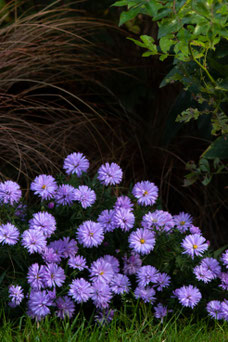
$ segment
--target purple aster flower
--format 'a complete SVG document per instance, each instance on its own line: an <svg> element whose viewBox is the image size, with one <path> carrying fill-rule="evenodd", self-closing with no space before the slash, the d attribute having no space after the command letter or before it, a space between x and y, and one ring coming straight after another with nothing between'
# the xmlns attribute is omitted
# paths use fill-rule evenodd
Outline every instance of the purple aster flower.
<svg viewBox="0 0 228 342"><path fill-rule="evenodd" d="M24 221L26 214L27 209L27 205L25 204L19 203L17 207L15 209L15 216L19 217L22 221Z"/></svg>
<svg viewBox="0 0 228 342"><path fill-rule="evenodd" d="M59 255L55 252L53 248L44 247L43 251L42 252L42 257L46 264L47 263L60 263L61 259L60 255Z"/></svg>
<svg viewBox="0 0 228 342"><path fill-rule="evenodd" d="M160 321L163 322L163 319L166 315L167 317L168 311L167 306L163 306L160 302L155 308L154 306L155 312L155 317L162 320Z"/></svg>
<svg viewBox="0 0 228 342"><path fill-rule="evenodd" d="M33 263L29 268L27 276L28 282L32 289L36 290L40 290L40 289L45 287L45 279L44 277L45 273L45 269L43 265L39 266L39 264L37 263Z"/></svg>
<svg viewBox="0 0 228 342"><path fill-rule="evenodd" d="M103 260L108 263L111 264L112 268L114 273L119 273L119 263L118 259L113 256L109 255L104 255Z"/></svg>
<svg viewBox="0 0 228 342"><path fill-rule="evenodd" d="M187 254L194 258L194 255L199 256L201 256L202 255L204 251L208 249L208 245L205 238L198 234L195 234L191 235L187 235L183 240L181 244L181 245L184 249L184 252L181 253L186 254Z"/></svg>
<svg viewBox="0 0 228 342"><path fill-rule="evenodd" d="M56 311L56 315L62 319L63 319L66 317L70 318L73 316L75 309L75 305L73 301L67 296L63 296L65 297L60 297L56 300L56 304L58 311Z"/></svg>
<svg viewBox="0 0 228 342"><path fill-rule="evenodd" d="M74 200L75 200L75 188L72 186L67 184L63 184L59 186L58 187L55 194L55 200L57 204L65 206L66 205L72 206L70 205L72 205Z"/></svg>
<svg viewBox="0 0 228 342"><path fill-rule="evenodd" d="M30 297L28 303L29 313L32 317L36 317L38 320L43 317L49 314L50 313L50 309L49 307L53 305L53 302L47 292L43 290L44 291L33 291L30 293Z"/></svg>
<svg viewBox="0 0 228 342"><path fill-rule="evenodd" d="M82 174L82 172L87 172L87 170L89 167L89 162L83 154L79 152L74 152L70 154L69 154L64 161L63 169L65 170L68 175L72 174L76 174L79 178Z"/></svg>
<svg viewBox="0 0 228 342"><path fill-rule="evenodd" d="M113 185L118 184L120 183L122 179L123 173L120 167L115 163L110 163L112 164L106 163L99 168L98 173L98 180L103 184L107 186L109 185Z"/></svg>
<svg viewBox="0 0 228 342"><path fill-rule="evenodd" d="M90 247L97 246L101 244L104 238L104 235L102 226L98 223L89 220L87 221L86 221L80 225L76 234L79 243L83 244L84 247Z"/></svg>
<svg viewBox="0 0 228 342"><path fill-rule="evenodd" d="M53 209L55 207L55 203L53 202L49 202L48 204L48 208L51 209Z"/></svg>
<svg viewBox="0 0 228 342"><path fill-rule="evenodd" d="M124 267L123 268L124 274L129 275L136 274L137 272L140 268L142 264L142 260L141 260L139 255L138 254L134 254L127 258L126 255L123 259L124 263Z"/></svg>
<svg viewBox="0 0 228 342"><path fill-rule="evenodd" d="M18 242L20 233L19 232L17 228L13 225L9 223L8 223L0 226L0 243L5 244L11 245L15 245Z"/></svg>
<svg viewBox="0 0 228 342"><path fill-rule="evenodd" d="M155 290L151 287L147 286L149 287L142 288L144 287L137 287L134 292L135 298L137 299L141 298L144 302L144 303L148 303L153 304L155 301L156 300L155 295Z"/></svg>
<svg viewBox="0 0 228 342"><path fill-rule="evenodd" d="M205 283L207 283L209 282L214 278L213 273L202 265L199 265L194 268L193 272L195 275L197 279L197 280L201 280Z"/></svg>
<svg viewBox="0 0 228 342"><path fill-rule="evenodd" d="M225 301L221 302L221 306L223 318L224 319L227 321L228 321L228 300L224 299L224 300Z"/></svg>
<svg viewBox="0 0 228 342"><path fill-rule="evenodd" d="M185 307L189 307L193 308L196 304L197 305L200 300L201 300L202 296L199 290L195 287L191 285L187 286L183 286L180 288L175 290L175 294L177 297L180 303Z"/></svg>
<svg viewBox="0 0 228 342"><path fill-rule="evenodd" d="M20 304L24 297L23 291L22 287L18 285L14 286L15 285L10 285L9 288L9 297L11 301L10 304L11 307L15 307Z"/></svg>
<svg viewBox="0 0 228 342"><path fill-rule="evenodd" d="M174 225L174 222L171 214L166 211L161 210L157 210L152 213L153 212L149 212L143 216L142 221L142 227L149 229L155 228L157 230L162 231L169 232L173 229Z"/></svg>
<svg viewBox="0 0 228 342"><path fill-rule="evenodd" d="M48 246L49 250L52 249L54 252L56 256L55 255L56 259L58 257L60 261L62 257L63 258L64 258L65 246L65 242L64 244L63 240L59 239L59 240L52 241Z"/></svg>
<svg viewBox="0 0 228 342"><path fill-rule="evenodd" d="M189 214L182 212L181 212L177 215L175 215L173 216L174 222L178 230L183 233L187 231L192 225L192 218Z"/></svg>
<svg viewBox="0 0 228 342"><path fill-rule="evenodd" d="M85 185L80 185L78 189L75 189L74 198L75 200L79 201L84 209L91 206L95 201L96 199L96 195L94 191L95 190L90 189L89 187Z"/></svg>
<svg viewBox="0 0 228 342"><path fill-rule="evenodd" d="M158 277L158 271L155 267L148 265L144 266L142 266L138 271L136 275L137 279L138 286L143 288L151 282L153 283L157 283Z"/></svg>
<svg viewBox="0 0 228 342"><path fill-rule="evenodd" d="M221 272L220 276L221 284L218 286L225 290L228 290L228 272L224 273L226 272Z"/></svg>
<svg viewBox="0 0 228 342"><path fill-rule="evenodd" d="M63 258L74 257L78 250L78 248L76 240L72 239L71 239L68 237L63 237L62 241L62 245L63 251L62 249L63 254Z"/></svg>
<svg viewBox="0 0 228 342"><path fill-rule="evenodd" d="M112 320L114 316L115 310L109 309L105 309L107 310L101 310L97 311L97 314L95 316L95 321L101 325L109 324Z"/></svg>
<svg viewBox="0 0 228 342"><path fill-rule="evenodd" d="M92 293L91 297L94 303L97 308L104 309L108 308L110 300L111 300L112 296L110 286L107 284L98 280L92 284Z"/></svg>
<svg viewBox="0 0 228 342"><path fill-rule="evenodd" d="M33 229L41 231L45 237L50 237L56 229L56 221L53 215L52 215L47 212L39 212L35 214L34 214L32 219L29 221L29 225L30 229Z"/></svg>
<svg viewBox="0 0 228 342"><path fill-rule="evenodd" d="M53 290L47 290L47 293L49 297L51 300L55 300L56 298L56 291L54 287Z"/></svg>
<svg viewBox="0 0 228 342"><path fill-rule="evenodd" d="M121 197L117 197L117 199L115 203L114 208L116 210L122 208L126 209L133 210L133 204L128 196L119 196Z"/></svg>
<svg viewBox="0 0 228 342"><path fill-rule="evenodd" d="M56 195L55 194L57 187L57 185L55 180L51 175L47 175L43 174L38 176L37 176L31 184L31 190L34 191L35 194L40 196L42 200L47 200L52 198Z"/></svg>
<svg viewBox="0 0 228 342"><path fill-rule="evenodd" d="M51 288L51 287L55 286L60 287L62 286L66 278L65 274L63 269L57 265L53 263L54 264L48 264L46 267L45 265L44 278L46 286Z"/></svg>
<svg viewBox="0 0 228 342"><path fill-rule="evenodd" d="M154 233L153 231L143 228L138 228L136 231L131 233L129 237L129 247L133 249L134 249L134 251L143 255L145 254L149 254L154 248L155 244L155 240Z"/></svg>
<svg viewBox="0 0 228 342"><path fill-rule="evenodd" d="M216 259L207 257L201 260L201 265L207 269L208 270L212 272L213 278L214 279L220 276L221 271L221 267Z"/></svg>
<svg viewBox="0 0 228 342"><path fill-rule="evenodd" d="M201 236L201 231L199 227L197 227L192 224L189 228L189 229L190 234L200 234Z"/></svg>
<svg viewBox="0 0 228 342"><path fill-rule="evenodd" d="M218 320L223 318L223 316L221 302L217 300L213 300L209 302L208 303L206 308L209 315L209 316Z"/></svg>
<svg viewBox="0 0 228 342"><path fill-rule="evenodd" d="M115 212L115 210L103 210L99 216L97 221L99 222L103 229L105 233L108 232L112 232L116 227L114 218Z"/></svg>
<svg viewBox="0 0 228 342"><path fill-rule="evenodd" d="M81 279L74 279L70 285L70 289L68 293L69 295L73 297L74 300L78 303L87 302L91 296L92 292L92 288L90 283L83 278L79 278Z"/></svg>
<svg viewBox="0 0 228 342"><path fill-rule="evenodd" d="M135 184L132 190L132 193L137 199L138 204L145 206L153 205L156 201L158 197L158 188L154 183L147 181L142 181Z"/></svg>
<svg viewBox="0 0 228 342"><path fill-rule="evenodd" d="M134 226L135 218L134 214L132 213L130 209L128 209L120 208L120 209L115 210L114 221L115 226L120 228L125 231L125 232L130 230Z"/></svg>
<svg viewBox="0 0 228 342"><path fill-rule="evenodd" d="M20 199L22 195L22 193L20 189L20 187L16 182L10 181L5 181L4 183L0 183L0 203L3 202L3 203L12 205L15 203L19 202Z"/></svg>
<svg viewBox="0 0 228 342"><path fill-rule="evenodd" d="M226 266L227 269L228 267L228 249L222 254L221 259L222 263Z"/></svg>
<svg viewBox="0 0 228 342"><path fill-rule="evenodd" d="M74 256L76 257L70 257L68 261L68 265L72 268L74 269L78 269L80 271L85 270L83 269L88 268L86 264L86 259L83 257L79 255Z"/></svg>
<svg viewBox="0 0 228 342"><path fill-rule="evenodd" d="M158 287L157 286L157 291L162 291L163 289L164 288L169 286L170 284L170 278L171 280L170 276L167 275L169 274L163 273L158 273L156 284Z"/></svg>
<svg viewBox="0 0 228 342"><path fill-rule="evenodd" d="M114 275L113 269L111 264L107 262L102 258L99 258L99 259L95 261L91 264L90 273L90 277L92 281L96 281L99 280L100 282L109 283L112 279Z"/></svg>
<svg viewBox="0 0 228 342"><path fill-rule="evenodd" d="M42 253L42 252L45 247L47 242L46 241L45 237L41 231L33 229L31 229L24 231L24 233L22 235L22 245L26 248L27 248L30 254L32 254L36 252L38 253Z"/></svg>
<svg viewBox="0 0 228 342"><path fill-rule="evenodd" d="M130 282L127 276L119 273L117 275L116 273L112 280L110 284L111 291L116 294L120 294L127 293L129 292L130 285Z"/></svg>

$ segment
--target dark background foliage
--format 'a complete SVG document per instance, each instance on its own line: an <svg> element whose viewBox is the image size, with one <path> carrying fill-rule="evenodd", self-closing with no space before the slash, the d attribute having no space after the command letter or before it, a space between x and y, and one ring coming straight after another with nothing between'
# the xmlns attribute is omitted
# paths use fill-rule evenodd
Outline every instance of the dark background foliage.
<svg viewBox="0 0 228 342"><path fill-rule="evenodd" d="M133 27L118 28L119 10L109 7L113 2L109 0L98 1L29 1L7 1L7 6L1 9L0 48L1 63L0 68L0 132L0 178L5 179L13 179L20 182L28 198L29 183L38 173L60 173L63 160L69 152L82 151L91 160L91 174L95 171L103 161L117 161L125 172L124 187L139 180L148 179L159 185L163 208L175 214L181 211L189 212L215 248L228 242L225 215L227 207L226 180L223 176L215 176L210 184L206 187L199 181L189 187L183 187L183 180L186 173L185 165L189 160L196 161L211 141L207 118L203 117L200 121L187 124L175 123L176 116L194 100L190 92L185 92L179 84L173 84L159 89L160 83L172 66L171 59L161 63L155 56L148 59L142 58L140 50L125 37L135 37L135 30L140 30L141 34L151 34L156 36L156 25L146 18L140 17Z"/></svg>

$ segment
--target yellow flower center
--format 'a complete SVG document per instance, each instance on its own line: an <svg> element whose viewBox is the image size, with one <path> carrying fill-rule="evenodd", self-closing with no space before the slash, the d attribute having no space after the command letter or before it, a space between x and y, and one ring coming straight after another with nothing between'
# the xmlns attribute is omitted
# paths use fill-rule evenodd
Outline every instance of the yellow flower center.
<svg viewBox="0 0 228 342"><path fill-rule="evenodd" d="M91 232L89 234L91 237L95 234Z"/></svg>
<svg viewBox="0 0 228 342"><path fill-rule="evenodd" d="M197 247L199 246L194 244L193 247L195 249L199 248Z"/></svg>
<svg viewBox="0 0 228 342"><path fill-rule="evenodd" d="M102 271L98 274L103 275L105 273Z"/></svg>
<svg viewBox="0 0 228 342"><path fill-rule="evenodd" d="M185 223L185 221L180 221L180 225L182 225L182 227Z"/></svg>
<svg viewBox="0 0 228 342"><path fill-rule="evenodd" d="M44 185L43 184L42 189L45 189L46 187L46 185Z"/></svg>
<svg viewBox="0 0 228 342"><path fill-rule="evenodd" d="M140 243L143 244L145 243L145 240L144 239L140 239Z"/></svg>
<svg viewBox="0 0 228 342"><path fill-rule="evenodd" d="M144 196L148 195L148 191L144 191L143 196Z"/></svg>

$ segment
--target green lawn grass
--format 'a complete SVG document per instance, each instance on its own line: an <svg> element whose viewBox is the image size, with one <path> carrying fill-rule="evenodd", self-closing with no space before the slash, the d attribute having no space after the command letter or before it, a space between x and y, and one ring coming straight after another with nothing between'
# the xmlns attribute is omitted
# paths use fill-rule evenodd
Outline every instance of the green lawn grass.
<svg viewBox="0 0 228 342"><path fill-rule="evenodd" d="M3 318L0 330L0 342L73 342L77 341L94 342L100 341L111 342L145 342L149 341L158 342L228 342L228 322L215 322L209 319L202 319L195 323L193 318L180 318L176 315L172 315L162 323L152 317L130 318L122 312L116 312L114 319L110 324L101 326L96 325L91 316L91 322L89 322L79 314L72 320L66 319L62 321L55 317L45 319L37 323L29 318L24 316L18 320L16 324Z"/></svg>

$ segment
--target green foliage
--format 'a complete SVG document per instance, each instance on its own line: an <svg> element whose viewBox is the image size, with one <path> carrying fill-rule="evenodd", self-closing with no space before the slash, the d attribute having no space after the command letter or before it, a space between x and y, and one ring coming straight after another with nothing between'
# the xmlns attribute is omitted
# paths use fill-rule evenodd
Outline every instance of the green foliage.
<svg viewBox="0 0 228 342"><path fill-rule="evenodd" d="M142 55L146 57L157 55L162 62L169 57L173 58L173 67L163 80L160 86L162 87L169 83L177 81L181 82L186 90L190 91L195 96L196 102L195 107L190 107L179 113L178 112L177 121L186 123L193 119L197 120L204 114L210 115L211 134L217 136L222 135L224 138L228 131L228 118L225 109L228 99L228 70L227 65L228 51L227 47L228 31L228 9L226 0L173 0L164 1L152 0L128 0L115 2L113 6L127 6L127 10L121 13L119 25L121 25L134 18L139 14L149 15L158 26L158 33L156 39L146 35L141 35L139 39L130 39L137 45L147 50ZM205 105L203 110L199 108L203 102Z"/></svg>

